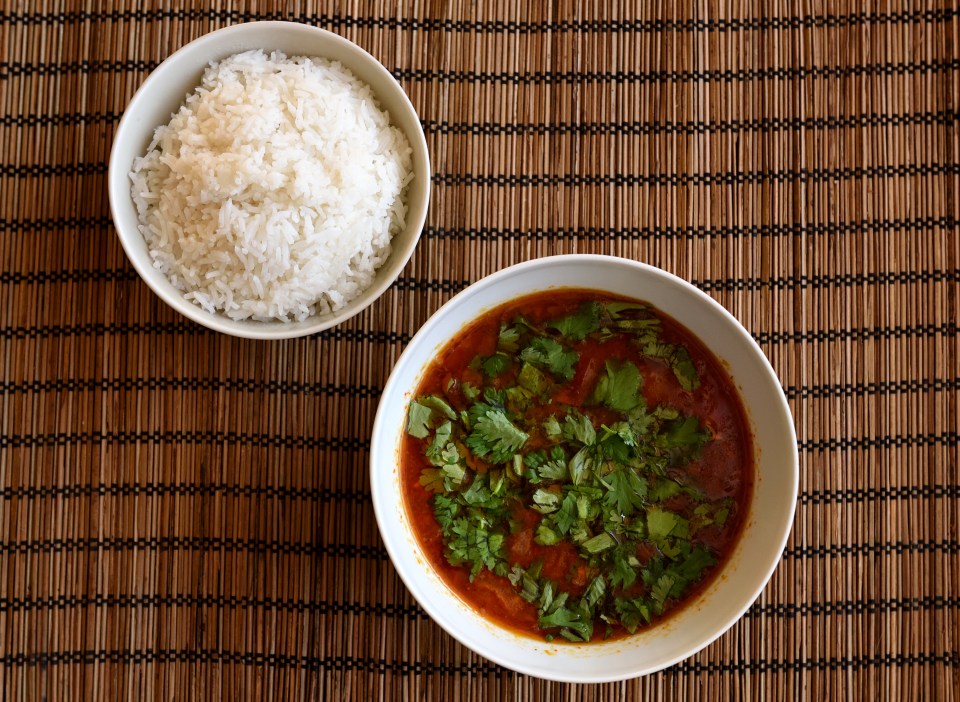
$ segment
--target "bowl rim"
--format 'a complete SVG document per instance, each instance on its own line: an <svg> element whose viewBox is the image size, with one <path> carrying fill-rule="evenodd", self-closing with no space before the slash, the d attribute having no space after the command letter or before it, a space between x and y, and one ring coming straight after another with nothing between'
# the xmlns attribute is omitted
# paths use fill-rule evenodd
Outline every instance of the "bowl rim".
<svg viewBox="0 0 960 702"><path fill-rule="evenodd" d="M396 280L413 255L423 231L431 197L432 167L424 130L418 114L405 90L384 65L363 47L336 33L300 22L270 20L238 23L206 33L188 42L166 57L144 80L125 107L113 136L108 162L107 188L110 210L114 228L126 255L140 278L164 303L192 321L212 330L236 337L265 340L292 339L317 333L343 323L372 305ZM310 316L301 322L234 320L219 312L211 313L185 299L179 290L175 294L162 286L167 277L134 251L132 236L143 237L138 226L134 233L122 226L119 205L121 198L132 198L128 187L121 190L119 183L129 184L128 169L122 164L119 147L126 132L133 129L139 105L148 101L153 87L170 77L176 78L180 69L179 62L186 56L222 42L271 30L311 35L320 42L331 42L354 54L359 62L366 63L370 71L380 75L394 94L396 109L391 110L382 105L382 92L372 92L381 102L381 108L391 114L391 124L399 127L396 111L406 112L416 130L403 130L409 141L415 163L418 156L423 159L424 197L408 204L406 225L395 237L391 253L376 271L372 283L340 311ZM396 237L406 230L414 233L403 249L396 248ZM183 100L192 93L193 88L187 87ZM314 57L325 58L322 54L296 54ZM245 49L237 49L223 55L231 55ZM122 167L122 179L114 174ZM268 41L263 51L272 51ZM161 125L150 126L151 133Z"/></svg>
<svg viewBox="0 0 960 702"><path fill-rule="evenodd" d="M694 655L715 641L737 623L766 587L780 563L794 523L799 485L799 455L795 423L781 383L769 360L753 337L725 307L691 283L663 269L631 259L601 254L564 254L533 259L504 268L473 283L449 300L433 313L407 345L395 364L381 394L372 432L369 464L372 499L377 525L391 562L407 589L435 623L467 648L497 664L520 673L558 682L577 683L602 683L622 681L660 671ZM385 403L399 392L404 398L416 388L401 387L398 373L446 316L472 298L512 277L521 275L535 268L544 268L578 262L605 265L624 266L684 288L705 305L709 311L722 317L743 339L774 383L773 408L785 416L790 436L789 496L782 494L782 499L789 504L783 530L769 554L769 562L761 569L755 587L746 593L741 605L717 627L698 640L694 646L666 660L647 666L640 665L632 672L605 674L601 672L586 674L566 671L561 667L549 670L524 666L496 650L479 648L468 634L456 629L449 615L444 614L413 580L413 574L397 564L402 543L388 530L396 526L388 521L388 498L381 490L378 473L387 469L377 467L377 457L383 452L380 443L391 445L393 426L387 426ZM458 330L507 299L492 304L480 307ZM591 287L575 285L566 286L561 283L540 285L539 290ZM424 361L416 371L415 379L419 381L428 362ZM458 596L446 586L445 597L459 600ZM428 563L417 557L419 568L433 569ZM449 342L452 336L447 334L438 346ZM604 290L602 283L593 289ZM535 289L522 294L536 294Z"/></svg>

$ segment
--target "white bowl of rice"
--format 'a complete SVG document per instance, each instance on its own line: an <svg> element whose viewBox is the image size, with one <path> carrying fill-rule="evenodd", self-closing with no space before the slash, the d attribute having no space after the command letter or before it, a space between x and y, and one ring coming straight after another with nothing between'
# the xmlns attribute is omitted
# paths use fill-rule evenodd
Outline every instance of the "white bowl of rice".
<svg viewBox="0 0 960 702"><path fill-rule="evenodd" d="M372 304L395 280L413 252L424 224L429 199L430 165L425 139L417 114L400 85L374 57L346 39L312 26L285 22L253 22L219 30L195 40L169 57L150 75L129 104L116 132L109 165L108 188L113 219L124 249L140 276L158 296L186 317L214 330L246 338L274 339L303 336L337 325Z"/></svg>

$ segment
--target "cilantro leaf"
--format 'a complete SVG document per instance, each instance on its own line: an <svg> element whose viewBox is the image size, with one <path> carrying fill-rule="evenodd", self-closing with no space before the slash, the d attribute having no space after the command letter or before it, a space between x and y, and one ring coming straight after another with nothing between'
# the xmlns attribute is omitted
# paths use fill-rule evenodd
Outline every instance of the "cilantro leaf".
<svg viewBox="0 0 960 702"><path fill-rule="evenodd" d="M616 545L616 542L610 534L606 532L602 532L581 544L582 548L591 554L596 554L611 548Z"/></svg>
<svg viewBox="0 0 960 702"><path fill-rule="evenodd" d="M659 341L655 336L641 341L639 345L642 354L649 357L661 359L669 365L677 381L685 391L691 392L699 388L700 384L699 374L686 348L682 346Z"/></svg>
<svg viewBox="0 0 960 702"><path fill-rule="evenodd" d="M611 587L629 588L636 581L637 573L640 563L636 556L636 545L632 542L627 541L622 544L611 554L612 566L610 581Z"/></svg>
<svg viewBox="0 0 960 702"><path fill-rule="evenodd" d="M454 521L449 531L450 538L446 545L446 557L453 566L470 564L470 580L472 581L484 566L494 571L499 564L504 571L503 560L504 535L497 533L490 533L479 524L467 518L461 518Z"/></svg>
<svg viewBox="0 0 960 702"><path fill-rule="evenodd" d="M616 513L625 517L631 515L638 509L643 508L647 489L646 482L629 468L620 468L606 475L601 481L608 489L605 499L608 508L616 509Z"/></svg>
<svg viewBox="0 0 960 702"><path fill-rule="evenodd" d="M665 449L675 465L682 465L696 458L704 445L710 441L712 437L709 431L701 428L698 418L694 416L680 418L667 423L662 427L663 432L658 438L658 445Z"/></svg>
<svg viewBox="0 0 960 702"><path fill-rule="evenodd" d="M589 641L593 632L593 623L591 618L585 617L583 612L577 611L564 607L560 607L550 614L539 618L538 625L542 628L561 628L561 635L575 641Z"/></svg>
<svg viewBox="0 0 960 702"><path fill-rule="evenodd" d="M650 306L644 303L624 302L615 301L617 302L609 302L604 304L604 308L607 314L615 321L623 318L625 312L646 312Z"/></svg>
<svg viewBox="0 0 960 702"><path fill-rule="evenodd" d="M604 457L611 460L622 464L628 462L631 454L630 449L618 433L610 433L600 441L599 446Z"/></svg>
<svg viewBox="0 0 960 702"><path fill-rule="evenodd" d="M557 528L561 534L566 535L574 524L578 519L577 496L572 492L568 492L561 503L560 508L554 517Z"/></svg>
<svg viewBox="0 0 960 702"><path fill-rule="evenodd" d="M513 354L517 351L520 333L516 326L508 327L504 324L501 324L498 340L498 350Z"/></svg>
<svg viewBox="0 0 960 702"><path fill-rule="evenodd" d="M460 464L460 457L458 451L453 443L447 443L445 447L438 452L436 460L431 461L440 468L425 468L421 473L419 483L431 492L449 492L456 488L464 481L466 474L464 466ZM440 433L438 429L438 438Z"/></svg>
<svg viewBox="0 0 960 702"><path fill-rule="evenodd" d="M419 480L419 484L425 488L428 492L437 493L442 493L447 492L446 481L443 472L438 468L426 468L421 471Z"/></svg>
<svg viewBox="0 0 960 702"><path fill-rule="evenodd" d="M574 485L578 485L582 483L593 466L593 460L591 457L591 451L589 447L583 446L570 460L567 467L572 481Z"/></svg>
<svg viewBox="0 0 960 702"><path fill-rule="evenodd" d="M520 359L537 367L546 370L565 381L570 380L574 374L574 367L579 358L579 354L575 351L566 348L552 339L537 337L520 354Z"/></svg>
<svg viewBox="0 0 960 702"><path fill-rule="evenodd" d="M682 491L682 486L674 480L669 478L659 478L650 491L648 496L650 501L655 502L661 502L674 496Z"/></svg>
<svg viewBox="0 0 960 702"><path fill-rule="evenodd" d="M682 588L679 592L675 592L674 597L679 597L684 589L690 584L700 579L703 571L707 568L716 564L716 560L708 548L702 545L697 545L686 558L673 569L678 579L678 584L682 584Z"/></svg>
<svg viewBox="0 0 960 702"><path fill-rule="evenodd" d="M703 446L711 439L709 431L700 431L700 424L698 418L693 415L684 419L675 421L669 424L665 428L666 446Z"/></svg>
<svg viewBox="0 0 960 702"><path fill-rule="evenodd" d="M429 436L429 423L433 414L431 409L417 401L410 402L408 414L407 432L416 438L422 439Z"/></svg>
<svg viewBox="0 0 960 702"><path fill-rule="evenodd" d="M672 371L683 389L688 392L692 392L700 387L700 379L699 374L687 350L683 347L677 347L676 351L672 357L670 363Z"/></svg>
<svg viewBox="0 0 960 702"><path fill-rule="evenodd" d="M575 341L580 341L599 328L600 324L601 305L594 301L584 304L576 313L548 322L545 326L556 330L563 336Z"/></svg>
<svg viewBox="0 0 960 702"><path fill-rule="evenodd" d="M650 596L654 603L658 613L663 611L664 603L676 583L676 578L668 574L664 574L658 578L651 590Z"/></svg>
<svg viewBox="0 0 960 702"><path fill-rule="evenodd" d="M469 412L473 418L473 431L465 438L465 443L476 456L487 459L494 463L500 463L510 460L520 449L530 436L515 426L502 410L480 403L475 403Z"/></svg>
<svg viewBox="0 0 960 702"><path fill-rule="evenodd" d="M643 597L630 598L626 597L617 597L614 601L616 610L619 615L621 624L631 633L635 633L642 624L649 623L652 615L650 603Z"/></svg>
<svg viewBox="0 0 960 702"><path fill-rule="evenodd" d="M517 377L518 384L535 395L543 395L549 388L551 383L547 376L533 365L528 363L524 363Z"/></svg>
<svg viewBox="0 0 960 702"><path fill-rule="evenodd" d="M535 542L541 545L548 546L553 545L560 542L561 536L554 531L546 521L542 521L538 526L534 539Z"/></svg>
<svg viewBox="0 0 960 702"><path fill-rule="evenodd" d="M537 489L532 496L533 504L531 507L542 514L548 514L556 511L560 505L560 497L557 493L542 489Z"/></svg>
<svg viewBox="0 0 960 702"><path fill-rule="evenodd" d="M519 593L522 598L528 602L535 602L540 596L541 589L537 579L539 572L539 567L534 573L534 567L528 570L518 565L514 565L508 577L513 587L520 587L521 591Z"/></svg>
<svg viewBox="0 0 960 702"><path fill-rule="evenodd" d="M566 455L562 447L557 446L552 449L549 460L545 454L541 452L541 460L534 466L540 478L544 480L550 480L561 481L566 479L568 475Z"/></svg>
<svg viewBox="0 0 960 702"><path fill-rule="evenodd" d="M487 476L480 474L475 474L472 482L466 491L462 492L462 498L467 505L477 506L487 508L495 508L501 506L502 500L491 491Z"/></svg>
<svg viewBox="0 0 960 702"><path fill-rule="evenodd" d="M511 361L510 357L503 353L498 352L485 358L481 365L483 371L486 376L490 378L494 378L504 373L511 366Z"/></svg>
<svg viewBox="0 0 960 702"><path fill-rule="evenodd" d="M641 399L642 401L627 413L627 423L634 437L645 437L653 428L655 424L655 418L648 413L645 400Z"/></svg>
<svg viewBox="0 0 960 702"><path fill-rule="evenodd" d="M555 416L551 416L544 420L543 426L546 436L550 438L555 438L561 435L561 427Z"/></svg>
<svg viewBox="0 0 960 702"><path fill-rule="evenodd" d="M650 508L647 512L647 527L650 538L655 541L661 541L671 534L680 522L681 517L674 513L669 511L657 508Z"/></svg>
<svg viewBox="0 0 960 702"><path fill-rule="evenodd" d="M451 420L457 419L457 414L447 402L441 398L435 395L427 395L418 398L417 402L422 405L427 407Z"/></svg>
<svg viewBox="0 0 960 702"><path fill-rule="evenodd" d="M638 406L641 401L639 393L643 383L643 378L639 370L633 363L627 362L621 364L609 359L606 363L606 374L600 377L594 389L592 399L595 404L603 404L617 411L628 412Z"/></svg>
<svg viewBox="0 0 960 702"><path fill-rule="evenodd" d="M596 442L596 431L590 418L575 412L572 412L566 416L561 428L562 435L566 440L579 442L585 446L593 446Z"/></svg>
<svg viewBox="0 0 960 702"><path fill-rule="evenodd" d="M603 596L606 591L606 582L602 574L595 577L588 586L583 596L583 603L587 609L592 610Z"/></svg>
<svg viewBox="0 0 960 702"><path fill-rule="evenodd" d="M452 424L448 421L441 424L437 429L433 441L427 448L425 452L428 459L435 465L442 465L447 462L440 454L446 449L452 433Z"/></svg>
<svg viewBox="0 0 960 702"><path fill-rule="evenodd" d="M461 506L454 498L442 494L434 495L433 502L434 514L443 532L446 533L452 526L453 521L459 514L461 510Z"/></svg>
<svg viewBox="0 0 960 702"><path fill-rule="evenodd" d="M468 401L473 402L478 397L480 393L479 389L470 383L471 382L463 382L461 387L463 395Z"/></svg>

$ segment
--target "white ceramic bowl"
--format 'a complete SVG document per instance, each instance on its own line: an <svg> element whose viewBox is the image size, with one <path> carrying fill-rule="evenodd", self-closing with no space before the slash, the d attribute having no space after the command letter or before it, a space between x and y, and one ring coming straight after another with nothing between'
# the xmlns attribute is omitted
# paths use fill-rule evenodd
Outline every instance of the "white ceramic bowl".
<svg viewBox="0 0 960 702"><path fill-rule="evenodd" d="M188 44L169 57L149 76L128 105L116 132L109 162L108 189L112 215L122 245L138 273L153 291L181 314L212 329L236 336L265 339L291 338L317 332L350 318L371 304L395 280L413 252L422 230L428 206L431 171L425 138L417 114L400 85L375 58L355 44L337 35L318 28L292 22L255 22L233 26L210 33ZM389 112L392 123L404 132L411 144L415 178L408 188L407 227L393 238L391 255L378 271L372 285L343 308L333 313L317 315L297 323L237 321L221 314L209 313L187 300L153 264L138 226L138 217L131 193L131 182L128 176L135 158L144 154L157 127L167 123L199 83L208 63L257 47L265 51L279 50L290 56L322 57L340 62L371 87L382 108Z"/></svg>
<svg viewBox="0 0 960 702"><path fill-rule="evenodd" d="M725 632L757 598L779 561L792 524L798 488L798 452L793 421L779 381L759 347L736 319L713 299L686 282L659 269L626 259L592 255L572 255L543 258L512 266L475 283L444 305L418 332L399 359L383 391L373 431L371 454L371 475L373 502L382 537L398 572L421 606L449 633L476 652L510 669L548 679L572 682L602 682L620 680L657 671L695 653ZM725 363L742 397L754 435L757 470L752 499L741 538L727 564L699 599L658 625L627 638L581 646L526 638L492 624L466 605L444 584L420 549L405 512L398 467L406 407L430 361L455 333L488 309L525 294L561 287L589 288L646 300L687 327Z"/></svg>

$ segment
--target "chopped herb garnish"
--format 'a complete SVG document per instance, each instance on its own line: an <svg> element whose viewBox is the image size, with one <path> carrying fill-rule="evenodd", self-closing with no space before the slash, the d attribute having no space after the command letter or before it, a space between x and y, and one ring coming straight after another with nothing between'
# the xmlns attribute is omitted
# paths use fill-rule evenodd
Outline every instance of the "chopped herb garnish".
<svg viewBox="0 0 960 702"><path fill-rule="evenodd" d="M500 318L494 353L478 356L409 404L407 429L423 456L418 482L429 495L448 563L466 569L471 581L486 569L535 609L543 637L580 642L622 631L635 632L674 607L721 557L698 540L701 531L721 529L735 521L736 501L729 497L709 498L684 469L700 457L713 436L702 417L676 409L690 406L690 398L674 405L647 401L662 396L662 373L652 391L645 388L645 369L662 361L673 371L677 393L693 393L700 385L697 363L672 332L664 340L664 323L647 304L589 300L550 319L536 314ZM513 560L516 538L547 555L555 547L577 555L565 577L551 580L539 559L527 567Z"/></svg>
<svg viewBox="0 0 960 702"><path fill-rule="evenodd" d="M609 359L606 363L606 373L600 377L593 394L594 402L622 412L628 412L641 405L644 401L640 393L642 385L642 377L638 369L634 364L627 362L621 364Z"/></svg>
<svg viewBox="0 0 960 702"><path fill-rule="evenodd" d="M554 329L566 338L576 341L582 340L599 328L602 308L598 302L586 302L576 313L549 322L546 327Z"/></svg>
<svg viewBox="0 0 960 702"><path fill-rule="evenodd" d="M481 365L484 373L489 378L495 378L505 372L510 366L512 362L510 357L504 353L498 352L484 359Z"/></svg>
<svg viewBox="0 0 960 702"><path fill-rule="evenodd" d="M407 430L410 435L422 439L428 437L430 433L428 426L432 416L432 410L428 407L418 402L414 401L410 405L408 413L408 419Z"/></svg>
<svg viewBox="0 0 960 702"><path fill-rule="evenodd" d="M537 337L520 353L520 359L541 369L548 371L562 380L569 380L573 377L579 356L577 352L567 348L552 339Z"/></svg>
<svg viewBox="0 0 960 702"><path fill-rule="evenodd" d="M513 455L522 447L528 438L528 434L516 427L502 410L483 403L476 403L471 410L473 430L465 439L466 446L476 455L482 458L487 458L494 463L501 463L512 459Z"/></svg>

